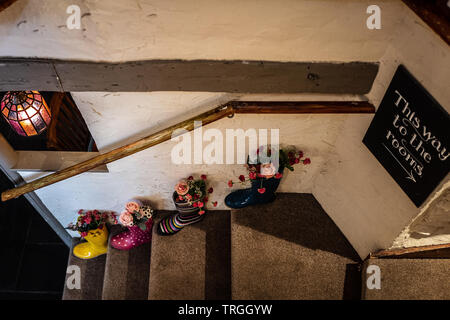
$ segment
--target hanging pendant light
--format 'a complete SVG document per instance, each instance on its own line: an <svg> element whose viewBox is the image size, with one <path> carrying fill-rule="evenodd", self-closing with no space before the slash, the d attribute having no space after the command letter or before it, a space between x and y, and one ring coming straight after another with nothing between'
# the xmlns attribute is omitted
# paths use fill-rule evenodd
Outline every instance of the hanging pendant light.
<svg viewBox="0 0 450 320"><path fill-rule="evenodd" d="M41 134L49 126L51 119L51 114L50 110L41 94L37 91L9 91L4 96L1 102L1 112L6 120L16 133L22 136L32 136Z"/></svg>

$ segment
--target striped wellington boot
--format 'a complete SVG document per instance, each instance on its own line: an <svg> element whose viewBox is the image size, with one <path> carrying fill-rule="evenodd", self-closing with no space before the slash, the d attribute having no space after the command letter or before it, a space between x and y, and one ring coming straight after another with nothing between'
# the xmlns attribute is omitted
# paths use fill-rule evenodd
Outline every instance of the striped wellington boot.
<svg viewBox="0 0 450 320"><path fill-rule="evenodd" d="M164 236L168 235L172 235L178 232L186 226L202 221L204 217L204 214L200 215L197 211L193 213L183 214L177 213L165 218L159 222L157 229L157 233Z"/></svg>

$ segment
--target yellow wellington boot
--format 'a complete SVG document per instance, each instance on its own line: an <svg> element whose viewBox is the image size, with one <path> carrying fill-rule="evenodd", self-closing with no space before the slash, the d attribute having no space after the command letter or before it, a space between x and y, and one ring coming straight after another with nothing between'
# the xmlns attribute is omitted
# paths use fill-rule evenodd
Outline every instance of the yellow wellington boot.
<svg viewBox="0 0 450 320"><path fill-rule="evenodd" d="M88 231L88 235L84 237L87 241L77 245L73 249L73 254L77 257L83 259L91 259L96 257L107 253L108 231L105 225L94 230Z"/></svg>

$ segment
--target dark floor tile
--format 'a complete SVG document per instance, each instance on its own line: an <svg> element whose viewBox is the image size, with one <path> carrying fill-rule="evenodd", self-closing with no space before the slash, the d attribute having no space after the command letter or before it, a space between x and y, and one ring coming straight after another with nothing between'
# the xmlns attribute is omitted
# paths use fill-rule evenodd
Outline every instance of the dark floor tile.
<svg viewBox="0 0 450 320"><path fill-rule="evenodd" d="M62 241L59 237L45 221L38 213L33 213L32 221L27 241L27 243L59 243Z"/></svg>
<svg viewBox="0 0 450 320"><path fill-rule="evenodd" d="M44 245L28 244L25 247L17 290L36 291L62 291L64 287L64 282L69 251L69 249L63 244L46 244Z"/></svg>
<svg viewBox="0 0 450 320"><path fill-rule="evenodd" d="M62 296L62 292L43 292L21 291L1 292L0 290L0 300L61 300Z"/></svg>

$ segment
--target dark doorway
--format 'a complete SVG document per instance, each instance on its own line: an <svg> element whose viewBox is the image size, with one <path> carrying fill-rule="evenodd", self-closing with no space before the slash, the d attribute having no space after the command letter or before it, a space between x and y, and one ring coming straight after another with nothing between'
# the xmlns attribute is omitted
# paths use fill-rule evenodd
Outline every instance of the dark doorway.
<svg viewBox="0 0 450 320"><path fill-rule="evenodd" d="M0 202L0 234L2 238L0 242L0 299L61 299L64 286L69 249L22 195L21 197L5 202ZM1 191L14 187L7 177L0 170L0 185Z"/></svg>

